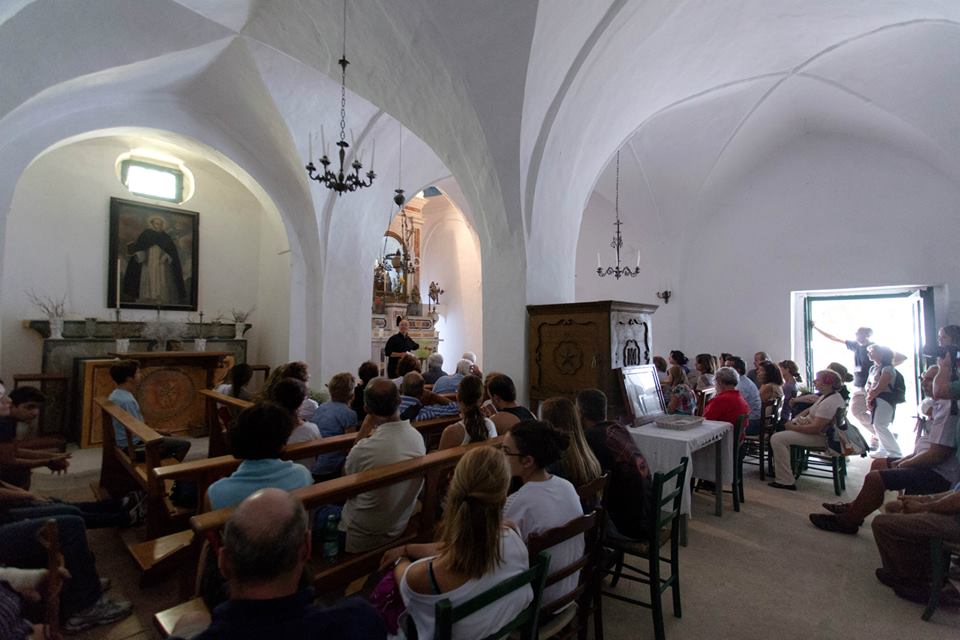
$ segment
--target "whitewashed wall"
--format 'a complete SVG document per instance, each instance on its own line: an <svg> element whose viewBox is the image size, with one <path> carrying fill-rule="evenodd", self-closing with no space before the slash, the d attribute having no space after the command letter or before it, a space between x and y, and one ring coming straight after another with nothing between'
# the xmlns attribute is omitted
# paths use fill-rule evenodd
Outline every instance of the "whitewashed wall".
<svg viewBox="0 0 960 640"><path fill-rule="evenodd" d="M27 290L52 296L67 295L67 310L72 318L113 316L106 303L109 203L111 196L150 202L131 195L118 181L115 170L116 157L131 149L127 141L114 138L98 138L66 145L37 158L22 175L15 192L5 230L0 308L0 324L4 346L0 371L5 378L15 373L41 370L41 339L21 326L22 319L41 317L24 295ZM256 307L249 336L248 360L273 364L287 359L289 316L289 255L277 255L288 247L279 216L267 212L245 187L211 162L193 157L185 159L196 177L196 194L180 208L200 212L199 305L207 318L230 309ZM124 319L155 317L153 311L125 310ZM185 313L162 311L163 317L184 318Z"/></svg>

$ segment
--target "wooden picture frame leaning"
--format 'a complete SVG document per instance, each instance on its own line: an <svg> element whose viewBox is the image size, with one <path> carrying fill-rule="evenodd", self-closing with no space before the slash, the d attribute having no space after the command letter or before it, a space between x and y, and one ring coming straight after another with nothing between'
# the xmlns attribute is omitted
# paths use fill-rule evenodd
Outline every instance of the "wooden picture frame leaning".
<svg viewBox="0 0 960 640"><path fill-rule="evenodd" d="M198 212L111 197L109 223L107 307L119 308L197 311L198 305L199 216Z"/></svg>

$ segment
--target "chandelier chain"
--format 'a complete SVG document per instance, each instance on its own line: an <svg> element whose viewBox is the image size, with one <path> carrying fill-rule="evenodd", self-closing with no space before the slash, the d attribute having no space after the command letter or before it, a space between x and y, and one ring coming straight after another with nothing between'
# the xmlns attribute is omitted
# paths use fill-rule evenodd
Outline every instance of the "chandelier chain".
<svg viewBox="0 0 960 640"><path fill-rule="evenodd" d="M598 262L597 273L599 277L604 277L608 275L612 275L618 280L622 277L626 276L635 277L639 274L639 255L637 268L632 269L627 266L621 267L621 261L620 252L623 245L621 230L622 223L619 216L619 193L620 171L620 152L618 149L616 157L615 184L615 233L611 241L609 246L615 250L616 262L616 266L604 269L600 264L599 252L598 255Z"/></svg>

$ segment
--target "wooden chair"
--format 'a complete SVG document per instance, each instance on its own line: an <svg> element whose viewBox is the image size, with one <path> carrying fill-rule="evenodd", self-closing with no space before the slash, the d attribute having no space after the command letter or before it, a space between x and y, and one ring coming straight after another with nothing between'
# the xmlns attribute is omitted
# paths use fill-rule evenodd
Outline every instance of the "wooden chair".
<svg viewBox="0 0 960 640"><path fill-rule="evenodd" d="M777 397L761 404L761 423L760 432L755 435L747 435L744 450L744 462L751 465L755 464L759 467L760 479L765 481L767 473L772 474L772 454L770 450L769 440L775 431L778 424L783 401L783 397Z"/></svg>
<svg viewBox="0 0 960 640"><path fill-rule="evenodd" d="M732 494L735 513L740 511L740 504L745 502L743 479L743 464L745 443L743 436L749 421L749 414L741 414L737 419L734 425L732 436L733 438L733 450L732 471L733 479L730 493Z"/></svg>
<svg viewBox="0 0 960 640"><path fill-rule="evenodd" d="M611 591L603 591L603 595L651 609L652 613L656 640L665 640L661 594L668 588L672 589L674 617L681 618L681 606L679 584L679 559L680 511L683 493L686 489L684 481L689 458L683 457L679 466L666 473L655 473L653 491L655 516L651 520L648 533L645 540L635 540L607 534L603 544L616 552L616 567L611 571L605 569L604 574L614 576L610 586L615 588L620 578L649 585L651 603L627 597ZM646 571L625 563L623 557L627 555L645 558L649 564ZM671 570L669 578L661 578L660 569L661 561L669 562ZM661 558L659 548L670 541L670 558ZM623 574L625 568L638 575Z"/></svg>
<svg viewBox="0 0 960 640"><path fill-rule="evenodd" d="M703 389L697 389L694 391L697 399L697 407L694 415L698 416L702 416L706 405L716 394L716 390L715 387L707 387Z"/></svg>
<svg viewBox="0 0 960 640"><path fill-rule="evenodd" d="M604 511L602 507L598 507L588 514L575 519L562 526L529 536L527 543L528 553L533 557L581 534L584 538L584 554L566 567L552 567L546 578L545 586L551 586L579 572L579 578L574 589L551 602L541 604L537 638L541 640L552 638L571 638L575 635L585 640L588 632L587 623L590 615L594 615L596 640L602 640L602 625L599 621L601 593L599 588L601 567L603 554L602 537ZM552 613L566 607L556 615Z"/></svg>
<svg viewBox="0 0 960 640"><path fill-rule="evenodd" d="M791 464L796 480L803 475L816 478L832 478L834 486L835 495L840 496L845 489L846 465L846 456L831 455L825 445L810 447L798 445L791 445ZM839 408L834 419L834 425L839 429L844 422L846 412L845 408ZM830 471L829 475L823 473Z"/></svg>
<svg viewBox="0 0 960 640"><path fill-rule="evenodd" d="M436 640L453 640L453 624L511 593L528 585L533 588L533 598L530 604L512 620L508 622L496 632L488 636L486 640L500 639L517 631L519 640L532 640L537 637L536 633L541 600L550 560L549 554L541 551L530 569L508 579L463 603L453 606L449 599L443 599L436 604L436 625L435 636Z"/></svg>
<svg viewBox="0 0 960 640"><path fill-rule="evenodd" d="M940 538L932 538L930 542L931 548L931 586L930 597L927 605L921 616L924 621L929 621L939 604L940 593L947 582L947 576L951 555L960 556L960 543L947 541Z"/></svg>

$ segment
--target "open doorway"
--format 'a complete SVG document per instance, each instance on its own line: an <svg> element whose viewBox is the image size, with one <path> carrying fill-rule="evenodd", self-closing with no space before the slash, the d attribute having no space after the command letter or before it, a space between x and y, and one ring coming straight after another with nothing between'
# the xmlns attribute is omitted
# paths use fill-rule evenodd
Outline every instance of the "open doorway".
<svg viewBox="0 0 960 640"><path fill-rule="evenodd" d="M923 344L929 341L929 332L934 331L932 297L929 290L912 289L894 293L860 294L821 292L804 298L804 328L807 380L811 380L816 371L826 368L829 363L838 362L846 366L855 376L854 353L843 344L829 339L811 328L811 320L820 329L836 337L846 340L853 340L858 327L869 327L874 331L870 342L889 347L906 358L897 368L906 383L906 402L898 406L891 430L897 435L902 454L907 455L913 451L914 441L913 431L920 397L918 378L928 363L922 355Z"/></svg>

